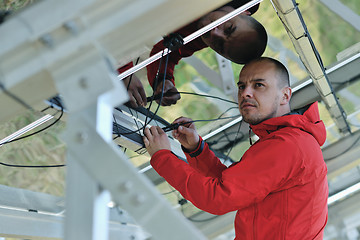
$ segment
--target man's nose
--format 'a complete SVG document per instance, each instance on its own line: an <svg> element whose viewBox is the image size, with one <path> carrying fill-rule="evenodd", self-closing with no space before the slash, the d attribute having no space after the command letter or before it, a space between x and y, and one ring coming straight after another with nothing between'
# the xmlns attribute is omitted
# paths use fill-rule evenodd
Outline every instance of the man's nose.
<svg viewBox="0 0 360 240"><path fill-rule="evenodd" d="M248 86L243 89L239 91L239 95L240 94L242 98L251 98L253 96L253 92L251 87Z"/></svg>
<svg viewBox="0 0 360 240"><path fill-rule="evenodd" d="M223 32L219 27L216 27L210 31L210 35L212 39L216 39L225 37L224 36L224 33Z"/></svg>

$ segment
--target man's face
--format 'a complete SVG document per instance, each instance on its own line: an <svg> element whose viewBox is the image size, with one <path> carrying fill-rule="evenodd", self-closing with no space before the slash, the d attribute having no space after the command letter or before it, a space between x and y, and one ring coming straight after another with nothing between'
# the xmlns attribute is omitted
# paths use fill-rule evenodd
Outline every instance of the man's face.
<svg viewBox="0 0 360 240"><path fill-rule="evenodd" d="M252 30L247 22L247 20L243 19L247 17L243 16L236 16L231 19L208 32L201 36L201 37L205 44L206 44L215 51L226 58L232 60L231 56L237 51L242 51L242 43L245 36L250 36ZM209 13L202 18L199 22L199 29L222 17L230 12L234 10L234 8L226 6L215 11ZM241 15L249 15L249 11L244 13L241 13Z"/></svg>
<svg viewBox="0 0 360 240"><path fill-rule="evenodd" d="M283 98L283 89L278 88L278 78L275 66L272 62L261 61L259 62L253 62L244 66L240 73L238 85L238 100L240 112L245 122L255 125L267 119L280 116L279 109L282 103L280 98Z"/></svg>

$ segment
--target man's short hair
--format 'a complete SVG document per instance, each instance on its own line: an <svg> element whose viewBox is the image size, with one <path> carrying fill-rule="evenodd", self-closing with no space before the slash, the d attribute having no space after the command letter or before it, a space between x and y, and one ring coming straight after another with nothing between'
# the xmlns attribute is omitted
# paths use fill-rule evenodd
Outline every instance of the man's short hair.
<svg viewBox="0 0 360 240"><path fill-rule="evenodd" d="M254 62L259 62L266 61L271 63L275 66L277 73L279 77L277 78L279 79L278 84L279 88L287 87L291 87L290 86L289 74L287 68L279 61L275 59L267 57L261 57L251 61Z"/></svg>
<svg viewBox="0 0 360 240"><path fill-rule="evenodd" d="M239 15L239 17L246 19L247 23L252 30L248 35L243 37L242 40L243 42L241 54L230 56L231 60L236 63L241 64L245 64L249 62L254 59L261 57L265 50L267 45L268 36L264 26L255 19L253 17L244 15Z"/></svg>

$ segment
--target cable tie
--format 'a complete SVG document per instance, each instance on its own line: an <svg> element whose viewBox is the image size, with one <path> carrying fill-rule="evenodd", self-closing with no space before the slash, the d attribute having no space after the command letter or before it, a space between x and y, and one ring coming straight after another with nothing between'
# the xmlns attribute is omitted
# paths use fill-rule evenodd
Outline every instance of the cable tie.
<svg viewBox="0 0 360 240"><path fill-rule="evenodd" d="M176 33L172 33L167 36L164 37L163 45L171 51L175 51L177 50L184 45L184 41L182 36L180 34Z"/></svg>
<svg viewBox="0 0 360 240"><path fill-rule="evenodd" d="M146 98L147 102L151 102L153 100L157 100L161 98L161 93L154 95ZM177 94L181 94L178 92L165 92L163 95L163 97L167 97Z"/></svg>
<svg viewBox="0 0 360 240"><path fill-rule="evenodd" d="M165 132L171 131L177 129L179 129L177 128L181 125L178 123L173 123L175 124L170 124L170 125L163 128L162 128L164 131Z"/></svg>

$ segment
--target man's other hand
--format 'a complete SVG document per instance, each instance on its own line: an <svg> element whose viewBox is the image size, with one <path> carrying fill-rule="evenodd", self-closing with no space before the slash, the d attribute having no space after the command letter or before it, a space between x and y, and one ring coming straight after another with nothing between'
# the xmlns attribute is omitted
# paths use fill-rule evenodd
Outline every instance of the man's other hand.
<svg viewBox="0 0 360 240"><path fill-rule="evenodd" d="M144 136L143 138L145 146L150 156L152 156L158 151L164 149L170 150L171 152L171 147L170 142L167 135L163 130L163 129L157 126L153 126L150 128L145 128L144 131Z"/></svg>
<svg viewBox="0 0 360 240"><path fill-rule="evenodd" d="M132 75L131 79L131 83L130 81L130 77L126 77L123 81L128 92L129 96L130 99L128 103L133 107L146 106L147 103L145 91L143 86L139 78L134 75Z"/></svg>
<svg viewBox="0 0 360 240"><path fill-rule="evenodd" d="M172 132L173 137L179 141L183 147L185 147L188 151L192 151L196 149L199 143L199 139L200 139L195 127L194 122L193 124L192 119L183 117L179 117L172 123L174 124L179 123L177 124L181 124L177 129Z"/></svg>
<svg viewBox="0 0 360 240"><path fill-rule="evenodd" d="M181 98L179 93L178 91L172 82L172 81L165 79L164 91L161 104L163 106L169 106L175 104ZM160 82L156 89L154 94L156 95L161 94L162 88L162 82ZM160 99L155 100L158 104L160 103ZM165 95L166 92L166 97Z"/></svg>

